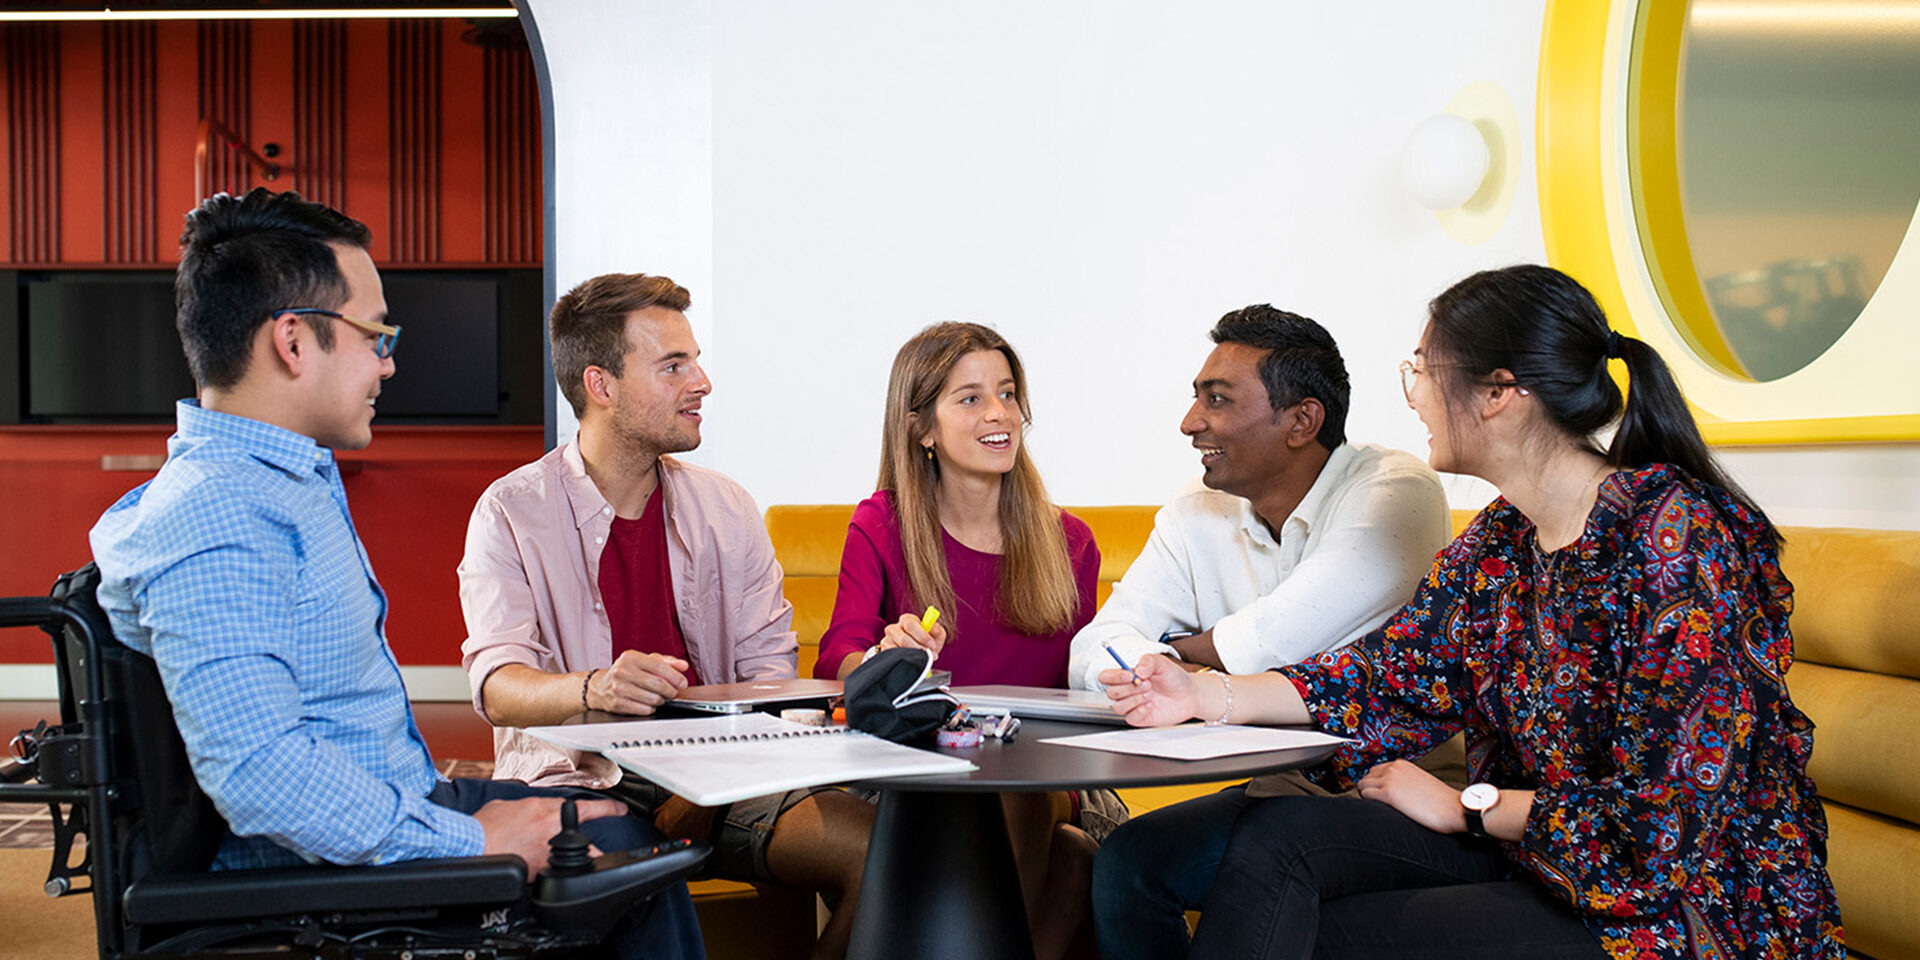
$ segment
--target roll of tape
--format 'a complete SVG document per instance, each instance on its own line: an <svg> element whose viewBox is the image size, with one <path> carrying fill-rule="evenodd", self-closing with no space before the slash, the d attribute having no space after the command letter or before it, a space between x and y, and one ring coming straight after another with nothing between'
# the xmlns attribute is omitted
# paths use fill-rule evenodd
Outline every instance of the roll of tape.
<svg viewBox="0 0 1920 960"><path fill-rule="evenodd" d="M820 709L791 708L781 710L780 717L788 721L813 726L823 726L827 725L826 712Z"/></svg>
<svg viewBox="0 0 1920 960"><path fill-rule="evenodd" d="M943 747L971 747L980 745L981 739L981 732L977 726L969 726L960 730L939 729L936 734L936 743Z"/></svg>

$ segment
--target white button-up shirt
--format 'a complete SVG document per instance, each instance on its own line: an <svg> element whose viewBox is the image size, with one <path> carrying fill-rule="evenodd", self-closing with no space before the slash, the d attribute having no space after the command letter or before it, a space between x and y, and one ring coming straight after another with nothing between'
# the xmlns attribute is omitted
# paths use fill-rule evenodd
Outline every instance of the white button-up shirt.
<svg viewBox="0 0 1920 960"><path fill-rule="evenodd" d="M1100 645L1106 641L1130 664L1151 653L1177 654L1160 639L1167 633L1210 630L1221 663L1232 673L1252 673L1290 664L1355 640L1380 624L1407 600L1450 534L1449 508L1437 475L1419 459L1399 451L1367 444L1346 444L1334 450L1306 495L1280 526L1278 541L1245 499L1209 489L1186 494L1161 509L1146 545L1093 620L1073 639L1068 677L1076 686L1099 691L1098 672L1116 666Z"/></svg>

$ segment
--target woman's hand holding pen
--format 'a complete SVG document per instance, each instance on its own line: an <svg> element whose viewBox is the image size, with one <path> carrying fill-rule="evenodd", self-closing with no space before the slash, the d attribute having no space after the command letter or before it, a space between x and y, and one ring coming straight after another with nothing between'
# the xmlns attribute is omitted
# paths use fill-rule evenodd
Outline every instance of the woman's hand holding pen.
<svg viewBox="0 0 1920 960"><path fill-rule="evenodd" d="M927 650L937 659L949 636L946 627L936 620L928 627L921 626L927 617L904 613L899 621L887 625L878 646L881 650L906 646L917 647Z"/></svg>
<svg viewBox="0 0 1920 960"><path fill-rule="evenodd" d="M1200 714L1200 688L1194 677L1168 656L1153 654L1142 658L1134 667L1131 676L1126 669L1103 670L1098 676L1115 708L1132 726L1156 726L1180 723Z"/></svg>

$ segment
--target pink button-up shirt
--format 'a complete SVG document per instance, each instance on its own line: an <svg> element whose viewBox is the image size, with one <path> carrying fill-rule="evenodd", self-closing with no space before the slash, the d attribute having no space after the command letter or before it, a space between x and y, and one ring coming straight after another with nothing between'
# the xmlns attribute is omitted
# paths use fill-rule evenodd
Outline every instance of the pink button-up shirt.
<svg viewBox="0 0 1920 960"><path fill-rule="evenodd" d="M506 664L521 664L547 672L573 672L611 664L612 632L598 586L600 562L614 513L585 470L575 442L570 442L491 484L474 508L459 573L461 602L469 635L461 649L476 709L486 716L481 690L488 675ZM741 486L717 472L662 457L659 466L667 516L669 561L677 612L693 666L705 681L715 683L796 676L797 643L777 561L759 509ZM549 785L609 786L620 778L619 768L599 756L560 750L511 727L495 727L496 777Z"/></svg>

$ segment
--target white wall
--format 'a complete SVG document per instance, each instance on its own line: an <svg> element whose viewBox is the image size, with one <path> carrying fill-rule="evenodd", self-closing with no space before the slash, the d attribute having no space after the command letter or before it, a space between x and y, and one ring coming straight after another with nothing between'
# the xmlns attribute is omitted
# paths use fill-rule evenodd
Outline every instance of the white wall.
<svg viewBox="0 0 1920 960"><path fill-rule="evenodd" d="M1197 476L1197 461L1176 429L1213 319L1226 310L1262 300L1318 318L1339 338L1354 378L1351 436L1424 452L1424 433L1401 400L1395 368L1416 339L1426 299L1472 270L1544 257L1532 160L1535 73L1544 2L1239 3L983 2L962 6L847 0L794 4L763 0L529 0L555 90L557 233L553 256L561 288L610 269L668 273L694 289L693 319L715 384L698 459L738 478L762 503L853 502L871 489L887 367L897 344L929 321L964 318L997 325L1028 361L1036 420L1031 442L1057 501L1082 504L1158 502ZM1472 80L1494 80L1515 100L1525 149L1516 204L1506 223L1486 245L1462 247L1399 191L1392 167L1409 130ZM1920 505L1906 480L1920 467L1920 447L1732 451L1731 467L1781 522L1920 528ZM1457 505L1477 505L1491 495L1485 485L1460 478L1450 486Z"/></svg>
<svg viewBox="0 0 1920 960"><path fill-rule="evenodd" d="M554 105L553 202L558 211L549 258L559 293L595 276L612 272L665 273L700 294L713 288L712 94L710 45L711 13L706 2L627 2L623 0L544 0L533 7L531 21L544 56ZM698 340L711 342L713 312L701 310L689 316ZM560 436L569 438L578 427L564 398L556 398Z"/></svg>

